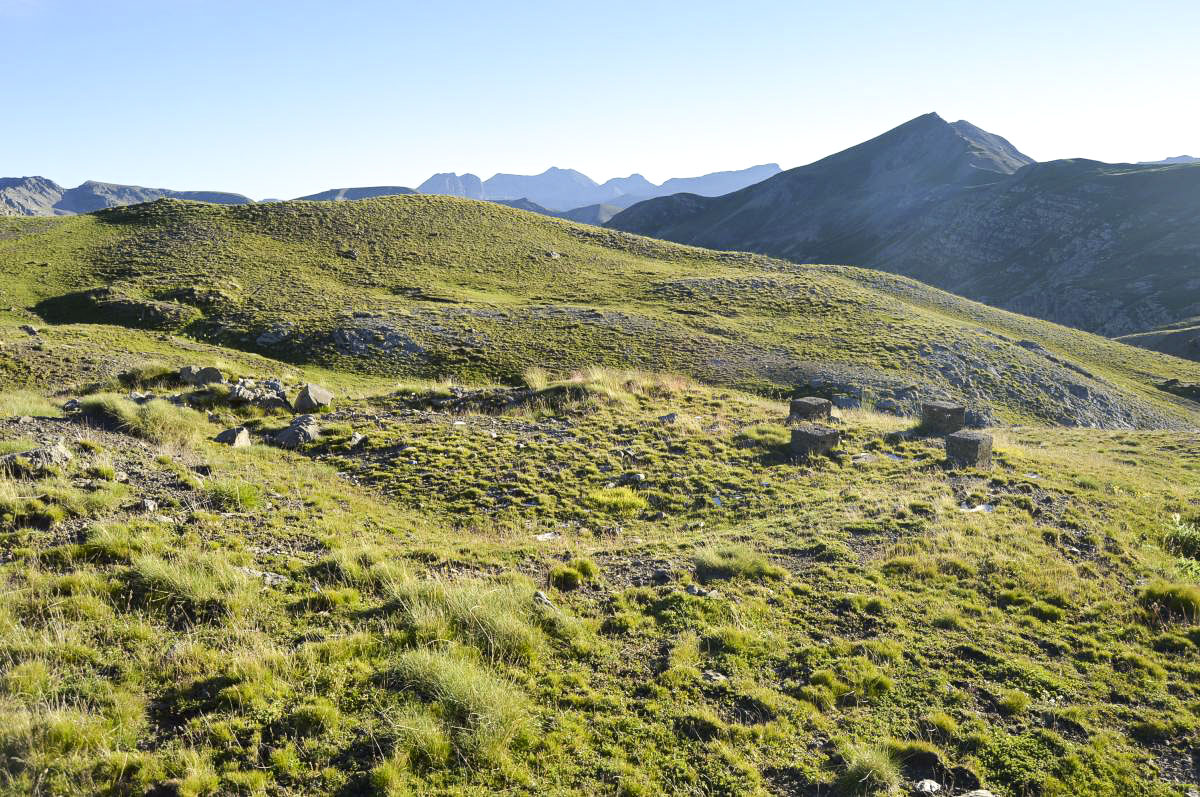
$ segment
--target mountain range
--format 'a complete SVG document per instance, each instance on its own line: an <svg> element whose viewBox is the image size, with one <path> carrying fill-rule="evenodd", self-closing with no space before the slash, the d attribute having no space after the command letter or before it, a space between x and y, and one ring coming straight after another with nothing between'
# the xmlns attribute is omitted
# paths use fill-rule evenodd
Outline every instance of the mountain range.
<svg viewBox="0 0 1200 797"><path fill-rule="evenodd" d="M991 305L1112 336L1139 332L1200 314L1200 163L1108 164L1081 159L1036 163L1003 138L963 121L949 123L932 112L849 149L719 198L680 193L636 204L607 222L612 228L708 248L751 251L805 263L855 264L899 273Z"/></svg>
<svg viewBox="0 0 1200 797"><path fill-rule="evenodd" d="M646 199L682 192L687 192L703 196L717 196L735 191L773 176L781 171L778 164L771 163L740 170L719 172L688 178L671 178L658 186L637 173L623 178L614 178L600 184L578 171L553 167L538 175L497 174L485 181L472 174L438 173L417 187L420 193L448 195L474 199L497 200L526 199L550 211L564 212L591 206L607 205L624 208Z"/></svg>
<svg viewBox="0 0 1200 797"><path fill-rule="evenodd" d="M186 199L221 204L244 204L252 202L248 197L235 193L200 191L181 191L88 181L74 188L67 189L44 177L31 176L18 178L0 178L0 215L46 216L67 215L90 212L116 206L131 205L163 198Z"/></svg>
<svg viewBox="0 0 1200 797"><path fill-rule="evenodd" d="M335 188L297 198L315 201L353 200L416 193L446 195L493 201L534 212L594 224L602 224L622 209L645 199L682 191L711 197L743 188L780 172L778 164L767 164L740 170L719 172L695 177L667 179L661 186L652 183L639 174L609 180L601 185L576 170L552 168L538 175L498 174L485 181L472 174L437 173L416 189L400 186L382 186ZM69 215L167 198L188 199L224 204L250 204L254 201L243 195L223 192L181 191L88 181L73 189L66 189L45 177L0 178L0 215Z"/></svg>

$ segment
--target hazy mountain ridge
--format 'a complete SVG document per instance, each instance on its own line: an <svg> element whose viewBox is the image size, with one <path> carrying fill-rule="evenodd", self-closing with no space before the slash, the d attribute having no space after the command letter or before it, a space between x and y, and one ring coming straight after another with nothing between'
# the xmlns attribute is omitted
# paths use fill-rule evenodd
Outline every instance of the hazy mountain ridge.
<svg viewBox="0 0 1200 797"><path fill-rule="evenodd" d="M796 261L855 264L900 273L992 305L1110 335L1141 331L1200 312L1200 168L1190 164L1145 166L1072 160L1035 164L1005 140L965 122L949 123L930 113L857 146L717 199L678 194L637 204L609 221L612 228L713 248L755 251Z"/></svg>
<svg viewBox="0 0 1200 797"><path fill-rule="evenodd" d="M705 196L717 196L757 183L781 171L778 164L771 163L738 170L717 172L695 177L667 179L662 185L656 185L637 173L621 178L613 178L600 184L576 170L553 167L538 175L497 174L485 181L472 174L438 173L426 180L418 189L421 193L446 195L477 199L498 200L526 199L554 212L564 212L595 205L608 204L623 208L645 199L686 191Z"/></svg>
<svg viewBox="0 0 1200 797"><path fill-rule="evenodd" d="M254 201L243 195L225 192L185 191L88 181L74 188L67 189L44 177L33 176L18 178L0 178L0 215L19 216L44 216L69 215L169 198L209 202L217 204L250 204Z"/></svg>

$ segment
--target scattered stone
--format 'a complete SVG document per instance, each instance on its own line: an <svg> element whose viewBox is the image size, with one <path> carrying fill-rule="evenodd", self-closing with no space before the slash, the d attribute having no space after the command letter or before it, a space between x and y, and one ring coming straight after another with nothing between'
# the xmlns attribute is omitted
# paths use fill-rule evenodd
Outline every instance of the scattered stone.
<svg viewBox="0 0 1200 797"><path fill-rule="evenodd" d="M31 416L26 415L18 417L17 421L20 424L28 424L32 423L33 419Z"/></svg>
<svg viewBox="0 0 1200 797"><path fill-rule="evenodd" d="M39 334L39 330L35 327L29 324L23 324L18 328L23 332L30 336L36 336Z"/></svg>
<svg viewBox="0 0 1200 797"><path fill-rule="evenodd" d="M665 415L659 416L658 421L664 424L673 424L677 422L678 418L678 413L669 413Z"/></svg>
<svg viewBox="0 0 1200 797"><path fill-rule="evenodd" d="M622 474L618 481L618 485L628 486L633 485L643 485L646 481L646 477L644 473L636 472Z"/></svg>
<svg viewBox="0 0 1200 797"><path fill-rule="evenodd" d="M990 503L985 503L974 506L972 506L964 502L959 505L961 511L969 513L993 513L996 507Z"/></svg>
<svg viewBox="0 0 1200 797"><path fill-rule="evenodd" d="M138 505L139 510L146 513L155 513L158 509L158 505L156 501L144 497Z"/></svg>
<svg viewBox="0 0 1200 797"><path fill-rule="evenodd" d="M357 432L352 434L347 443L348 447L353 450L356 450L364 447L368 444L369 440L367 436Z"/></svg>
<svg viewBox="0 0 1200 797"><path fill-rule="evenodd" d="M357 261L359 256L357 250L351 248L339 252L338 255L346 259Z"/></svg>
<svg viewBox="0 0 1200 797"><path fill-rule="evenodd" d="M668 570L660 568L654 571L651 576L652 583L663 585L667 584L674 580L674 575Z"/></svg>
<svg viewBox="0 0 1200 797"><path fill-rule="evenodd" d="M272 587L284 585L288 582L288 578L280 574L259 570L245 566L236 568L241 572L248 576L262 580L266 586Z"/></svg>
<svg viewBox="0 0 1200 797"><path fill-rule="evenodd" d="M52 445L27 451L0 456L0 472L11 473L22 470L27 466L37 471L66 464L72 459L72 455L61 439Z"/></svg>
<svg viewBox="0 0 1200 797"><path fill-rule="evenodd" d="M791 450L794 455L806 457L829 453L840 443L840 434L838 430L827 427L814 425L807 425L792 430L791 437Z"/></svg>
<svg viewBox="0 0 1200 797"><path fill-rule="evenodd" d="M914 786L914 792L918 794L936 794L942 790L941 784L931 779L926 778L917 782Z"/></svg>
<svg viewBox="0 0 1200 797"><path fill-rule="evenodd" d="M948 402L935 401L922 403L922 427L931 434L946 435L957 431L965 427L966 413L965 406Z"/></svg>
<svg viewBox="0 0 1200 797"><path fill-rule="evenodd" d="M851 462L855 464L868 464L875 461L876 457L874 455L867 453L861 453L853 456L852 455Z"/></svg>
<svg viewBox="0 0 1200 797"><path fill-rule="evenodd" d="M537 590L534 595L534 601L536 603L557 611L557 607L542 590Z"/></svg>
<svg viewBox="0 0 1200 797"><path fill-rule="evenodd" d="M551 541L558 538L560 536L554 532L545 532L535 536L535 540L540 542L544 542Z"/></svg>
<svg viewBox="0 0 1200 797"><path fill-rule="evenodd" d="M64 403L62 408L64 412L71 413L79 411L81 407L81 402L77 399L73 398Z"/></svg>
<svg viewBox="0 0 1200 797"><path fill-rule="evenodd" d="M287 449L296 449L303 445L317 440L320 435L321 430L315 419L309 415L298 416L286 429L275 434L272 440L275 445Z"/></svg>
<svg viewBox="0 0 1200 797"><path fill-rule="evenodd" d="M331 405L333 398L332 393L324 388L313 384L306 384L301 391L294 403L295 411L303 413L313 413Z"/></svg>
<svg viewBox="0 0 1200 797"><path fill-rule="evenodd" d="M790 413L787 421L813 422L812 421L830 420L833 403L827 399L811 396L792 399L790 403Z"/></svg>
<svg viewBox="0 0 1200 797"><path fill-rule="evenodd" d="M946 452L948 460L956 467L975 467L985 469L991 467L992 445L992 436L984 432L961 430L948 435L945 441Z"/></svg>
<svg viewBox="0 0 1200 797"><path fill-rule="evenodd" d="M986 789L975 789L960 796L963 797L995 797L995 795L990 791Z"/></svg>
<svg viewBox="0 0 1200 797"><path fill-rule="evenodd" d="M706 682L711 683L723 683L728 680L727 676L712 669L703 671L703 677Z"/></svg>
<svg viewBox="0 0 1200 797"><path fill-rule="evenodd" d="M249 432L247 428L243 426L228 429L218 434L215 438L216 442L228 445L235 448L242 447L246 447L251 445L251 440Z"/></svg>

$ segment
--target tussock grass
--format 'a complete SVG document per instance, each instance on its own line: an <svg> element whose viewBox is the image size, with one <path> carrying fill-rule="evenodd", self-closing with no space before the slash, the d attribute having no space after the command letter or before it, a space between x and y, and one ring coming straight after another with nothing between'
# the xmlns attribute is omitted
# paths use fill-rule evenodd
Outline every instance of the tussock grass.
<svg viewBox="0 0 1200 797"><path fill-rule="evenodd" d="M525 699L511 684L499 678L480 665L447 651L423 647L401 654L389 676L391 682L411 690L440 707L451 731L454 751L462 759L469 762L495 762L501 759L509 744L525 727L528 715Z"/></svg>
<svg viewBox="0 0 1200 797"><path fill-rule="evenodd" d="M873 797L877 795L898 793L903 779L899 761L887 745L841 741L838 746L838 754L842 761L842 771L835 783L835 793L849 797Z"/></svg>
<svg viewBox="0 0 1200 797"><path fill-rule="evenodd" d="M1179 618L1196 622L1200 617L1200 585L1185 583L1173 583L1162 581L1157 581L1148 585L1141 592L1141 602L1153 612L1166 619Z"/></svg>
<svg viewBox="0 0 1200 797"><path fill-rule="evenodd" d="M586 503L597 510L612 515L622 517L630 517L648 508L647 500L630 487L621 486L592 490L586 497Z"/></svg>
<svg viewBox="0 0 1200 797"><path fill-rule="evenodd" d="M425 642L459 640L478 647L491 662L527 663L535 657L541 645L541 633L533 624L533 590L524 584L498 584L472 580L450 581L427 579L405 579L389 583L385 592L402 621L417 632L418 638Z"/></svg>
<svg viewBox="0 0 1200 797"><path fill-rule="evenodd" d="M254 603L251 578L230 564L220 553L212 552L203 554L185 551L169 559L155 554L136 554L126 575L127 592L131 601L191 621L212 620L245 610Z"/></svg>
<svg viewBox="0 0 1200 797"><path fill-rule="evenodd" d="M62 417L63 413L60 407L38 392L29 390L12 390L0 392L0 417L19 417L23 416L38 417Z"/></svg>
<svg viewBox="0 0 1200 797"><path fill-rule="evenodd" d="M153 400L138 404L114 394L99 394L81 399L81 409L84 414L119 430L154 443L164 444L191 445L212 435L213 427L203 416L192 410L175 406L160 400Z"/></svg>
<svg viewBox="0 0 1200 797"><path fill-rule="evenodd" d="M238 479L211 480L204 484L204 488L213 506L220 511L241 512L255 509L262 505L263 499L263 491L259 485Z"/></svg>
<svg viewBox="0 0 1200 797"><path fill-rule="evenodd" d="M714 548L706 548L699 551L693 556L693 564L697 578L702 582L742 578L759 581L781 579L786 575L786 571L768 561L765 556L743 545L728 545Z"/></svg>

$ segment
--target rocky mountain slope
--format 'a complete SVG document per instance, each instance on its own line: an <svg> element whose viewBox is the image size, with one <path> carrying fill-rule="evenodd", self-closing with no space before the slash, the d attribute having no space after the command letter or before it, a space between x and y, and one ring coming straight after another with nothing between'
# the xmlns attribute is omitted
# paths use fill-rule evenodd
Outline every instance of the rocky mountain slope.
<svg viewBox="0 0 1200 797"><path fill-rule="evenodd" d="M682 372L710 382L777 393L805 384L844 403L913 408L920 394L969 399L982 418L1040 419L1081 426L1187 426L1194 422L1194 406L1154 387L1157 380L1200 380L1197 366L975 304L881 272L841 267L801 266L763 257L698 250L533 215L490 203L416 194L344 203L289 202L266 205L224 206L168 201L56 220L9 221L0 237L0 304L33 307L47 322L102 321L146 328L185 329L196 336L289 359L365 372L514 381L532 361L560 370L606 365Z"/></svg>
<svg viewBox="0 0 1200 797"><path fill-rule="evenodd" d="M1167 166L1111 165L1077 159L1035 164L1004 140L964 122L948 123L930 113L853 148L717 199L678 195L638 204L608 221L609 227L712 248L761 252L800 262L849 263L897 272L986 303L1108 335L1138 331L1200 313L1200 167L1190 164Z"/></svg>
<svg viewBox="0 0 1200 797"><path fill-rule="evenodd" d="M167 197L222 204L244 204L253 202L247 197L233 193L200 191L179 191L88 181L74 188L66 189L43 177L26 177L22 178L0 178L0 215L17 216L47 216L86 213L101 209L141 203Z"/></svg>
<svg viewBox="0 0 1200 797"><path fill-rule="evenodd" d="M1132 345L1191 360L1200 360L1200 317L1194 317L1148 331L1120 336L1117 340Z"/></svg>
<svg viewBox="0 0 1200 797"><path fill-rule="evenodd" d="M359 187L332 189L307 196L299 197L300 200L319 201L346 201L414 193L413 189L399 186L376 186L374 187Z"/></svg>
<svg viewBox="0 0 1200 797"><path fill-rule="evenodd" d="M888 273L701 250L452 197L407 195L366 200L222 206L167 200L76 217L0 219L0 794L80 795L615 794L1016 797L1183 797L1200 784L1200 586L1200 402L1155 386L1167 377L1200 384L1200 365L980 305ZM944 436L919 421L919 404L933 397L967 402L967 420L994 443L990 461L952 459ZM819 423L839 438L829 454L803 455L790 442L815 431L790 415L789 397L823 395L836 405Z"/></svg>

